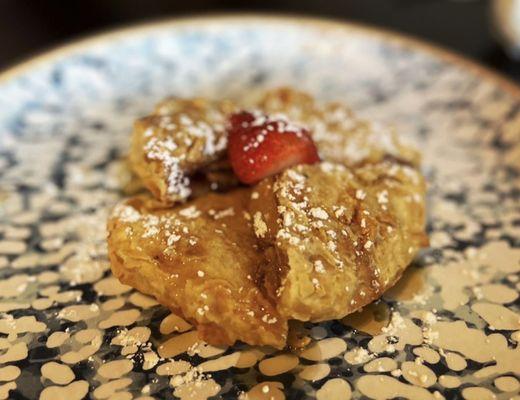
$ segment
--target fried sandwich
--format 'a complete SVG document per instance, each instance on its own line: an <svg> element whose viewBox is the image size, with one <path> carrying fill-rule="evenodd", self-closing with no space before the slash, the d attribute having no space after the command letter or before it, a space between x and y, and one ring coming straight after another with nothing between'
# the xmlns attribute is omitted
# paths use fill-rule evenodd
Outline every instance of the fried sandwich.
<svg viewBox="0 0 520 400"><path fill-rule="evenodd" d="M115 208L108 222L109 255L114 274L124 283L155 297L161 303L196 325L201 338L210 344L231 344L236 341L279 348L286 346L290 320L319 321L341 318L374 300L395 283L420 249L427 244L425 229L425 181L419 170L419 154L403 144L394 133L356 118L350 110L338 104L321 105L306 94L279 88L264 95L254 110L238 112L232 103L200 100L169 100L135 125L130 163L152 193L125 200ZM216 182L227 182L222 193L192 192L189 177L201 173L206 175L211 189ZM173 155L178 160L172 169L153 153ZM207 134L195 135L182 121L190 118L190 126L202 126Z"/></svg>

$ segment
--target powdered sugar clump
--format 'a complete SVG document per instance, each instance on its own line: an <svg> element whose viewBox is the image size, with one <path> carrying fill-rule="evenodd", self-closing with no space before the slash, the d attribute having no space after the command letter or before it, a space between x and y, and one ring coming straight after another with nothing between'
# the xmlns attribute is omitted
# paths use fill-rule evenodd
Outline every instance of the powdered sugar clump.
<svg viewBox="0 0 520 400"><path fill-rule="evenodd" d="M191 190L189 186L190 182L189 178L184 173L180 166L181 160L185 158L185 154L178 157L172 155L171 152L177 147L171 138L160 140L154 137L152 137L147 143L145 147L146 154L149 159L159 161L162 165L166 176L167 184L167 194L178 196L183 199L189 197Z"/></svg>

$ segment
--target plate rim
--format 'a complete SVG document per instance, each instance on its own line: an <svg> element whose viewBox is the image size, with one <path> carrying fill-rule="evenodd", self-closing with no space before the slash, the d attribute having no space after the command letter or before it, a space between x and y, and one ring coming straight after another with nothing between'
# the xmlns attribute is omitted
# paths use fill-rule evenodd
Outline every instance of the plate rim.
<svg viewBox="0 0 520 400"><path fill-rule="evenodd" d="M185 26L211 23L216 21L234 23L248 21L252 22L289 23L302 26L307 25L326 30L341 30L360 33L371 36L401 45L409 49L422 52L456 66L461 67L476 75L492 81L502 89L520 100L520 85L508 77L495 70L465 56L456 51L415 36L370 24L350 20L325 17L315 17L298 13L224 12L152 19L144 22L119 25L72 39L40 51L26 57L5 68L0 70L0 84L3 84L24 74L32 68L72 55L95 43L116 39L130 33L151 31L160 28Z"/></svg>

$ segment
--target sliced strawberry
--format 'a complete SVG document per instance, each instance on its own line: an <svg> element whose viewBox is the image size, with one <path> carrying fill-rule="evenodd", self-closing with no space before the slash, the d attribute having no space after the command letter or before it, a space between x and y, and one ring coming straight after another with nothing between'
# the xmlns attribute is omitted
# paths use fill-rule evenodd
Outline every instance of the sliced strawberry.
<svg viewBox="0 0 520 400"><path fill-rule="evenodd" d="M278 173L285 169L298 164L312 164L318 162L319 158L315 144L306 129L291 122L282 116L268 116L259 112L244 112L233 114L230 118L228 149L228 154L230 162L235 174L241 182L249 184L255 183L268 176Z"/></svg>

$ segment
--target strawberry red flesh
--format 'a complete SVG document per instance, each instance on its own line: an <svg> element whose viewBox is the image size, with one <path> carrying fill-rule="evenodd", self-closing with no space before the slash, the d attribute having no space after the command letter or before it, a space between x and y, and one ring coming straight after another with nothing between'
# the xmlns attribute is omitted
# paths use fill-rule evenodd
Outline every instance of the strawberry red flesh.
<svg viewBox="0 0 520 400"><path fill-rule="evenodd" d="M292 166L300 164L312 164L318 162L319 158L316 147L308 131L304 128L288 120L284 116L278 115L269 116L259 112L244 112L234 114L230 117L228 153L229 159L234 172L241 182L248 184L253 184L268 176L278 173Z"/></svg>

